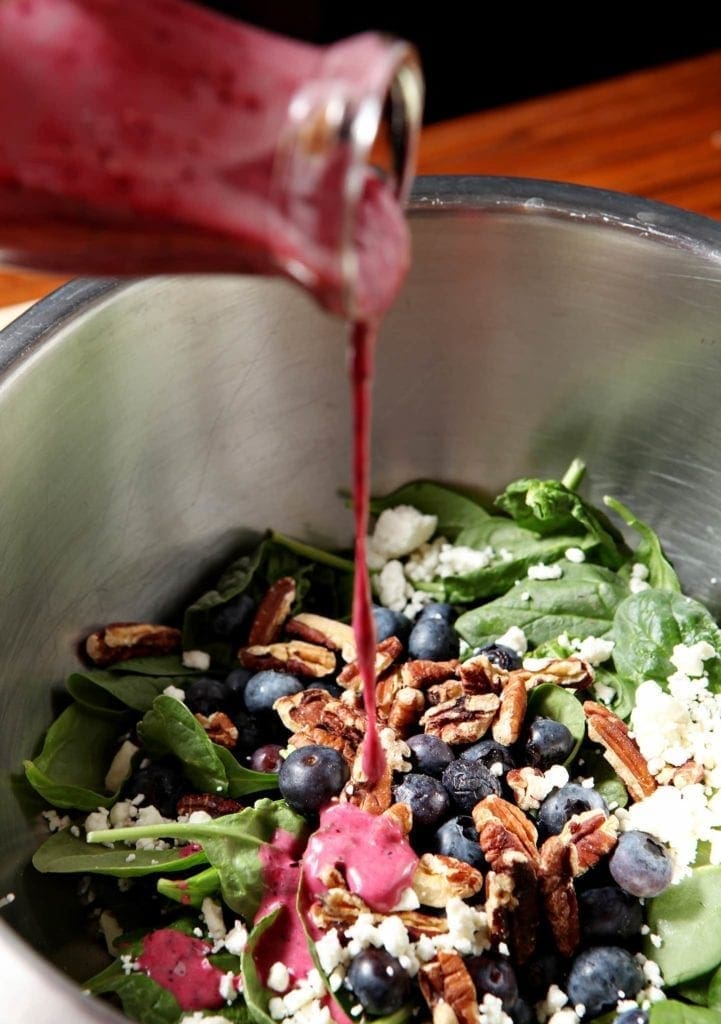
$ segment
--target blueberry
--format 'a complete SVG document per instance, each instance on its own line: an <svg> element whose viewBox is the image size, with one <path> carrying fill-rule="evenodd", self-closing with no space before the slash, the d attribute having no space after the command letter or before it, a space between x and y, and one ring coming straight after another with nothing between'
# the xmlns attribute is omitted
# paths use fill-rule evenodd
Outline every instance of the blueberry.
<svg viewBox="0 0 721 1024"><path fill-rule="evenodd" d="M508 1012L514 1024L537 1024L538 1019L535 1010L529 1003L522 999L518 999Z"/></svg>
<svg viewBox="0 0 721 1024"><path fill-rule="evenodd" d="M644 1010L639 1007L635 1007L626 1010L614 1018L612 1024L648 1024L649 1020L649 1014L647 1010Z"/></svg>
<svg viewBox="0 0 721 1024"><path fill-rule="evenodd" d="M344 692L343 688L331 679L314 679L307 689L322 690L328 693L334 698L339 699Z"/></svg>
<svg viewBox="0 0 721 1024"><path fill-rule="evenodd" d="M251 714L260 714L271 711L276 700L281 697L299 693L303 688L302 683L294 676L274 670L263 670L250 677L246 685L244 695L245 706Z"/></svg>
<svg viewBox="0 0 721 1024"><path fill-rule="evenodd" d="M218 637L229 638L235 638L240 636L249 628L255 608L255 602L245 593L227 602L216 611L212 619L212 630Z"/></svg>
<svg viewBox="0 0 721 1024"><path fill-rule="evenodd" d="M228 701L232 706L243 707L243 697L248 680L252 677L252 672L244 668L235 668L226 677L224 681L224 685Z"/></svg>
<svg viewBox="0 0 721 1024"><path fill-rule="evenodd" d="M506 958L489 954L471 957L465 961L466 967L473 981L479 1000L487 993L501 999L504 1011L508 1012L518 999L519 994L516 976L511 963Z"/></svg>
<svg viewBox="0 0 721 1024"><path fill-rule="evenodd" d="M543 771L555 764L562 764L569 757L575 745L575 741L569 729L561 723L549 718L536 717L530 725L525 746L525 753L528 764Z"/></svg>
<svg viewBox="0 0 721 1024"><path fill-rule="evenodd" d="M439 619L450 625L455 619L455 612L453 606L447 603L441 602L433 602L424 606L419 615L417 621L422 621L430 619Z"/></svg>
<svg viewBox="0 0 721 1024"><path fill-rule="evenodd" d="M437 825L448 813L450 801L446 788L437 780L427 775L411 773L405 775L401 783L395 786L393 792L394 801L409 804L413 815L413 825L422 828L431 828Z"/></svg>
<svg viewBox="0 0 721 1024"><path fill-rule="evenodd" d="M614 1008L620 998L633 999L644 985L644 978L641 968L632 955L624 949L613 946L596 946L581 953L573 961L566 984L566 990L571 1006L582 1004L585 1008L584 1016L590 1019Z"/></svg>
<svg viewBox="0 0 721 1024"><path fill-rule="evenodd" d="M592 789L573 783L569 783L549 795L543 802L540 808L537 819L537 825L540 841L544 840L551 835L559 834L568 820L574 815L593 809L602 809L608 814L607 805L599 793Z"/></svg>
<svg viewBox="0 0 721 1024"><path fill-rule="evenodd" d="M459 816L446 821L436 832L434 838L434 849L440 854L451 857L469 864L478 869L485 870L487 866L486 861L478 841L479 837L471 817L467 816Z"/></svg>
<svg viewBox="0 0 721 1024"><path fill-rule="evenodd" d="M598 888L589 889L579 894L578 898L582 929L582 933L586 941L593 943L611 941L615 938L619 940L626 940L638 935L643 924L643 913L641 904L636 898L614 886L605 886Z"/></svg>
<svg viewBox="0 0 721 1024"><path fill-rule="evenodd" d="M492 643L473 650L473 657L482 654L493 664L504 670L511 671L518 669L522 667L522 658L515 650L502 644Z"/></svg>
<svg viewBox="0 0 721 1024"><path fill-rule="evenodd" d="M499 779L493 774L479 761L470 761L460 758L450 763L442 775L442 782L451 796L454 804L461 812L470 813L475 805L481 800L490 795L500 796L501 790Z"/></svg>
<svg viewBox="0 0 721 1024"><path fill-rule="evenodd" d="M412 626L411 620L401 613L394 612L384 607L374 606L373 613L375 624L377 643L392 636L396 637L406 646Z"/></svg>
<svg viewBox="0 0 721 1024"><path fill-rule="evenodd" d="M222 709L227 699L227 692L223 683L208 677L202 677L194 680L187 687L185 693L185 703L194 714L198 713L208 716Z"/></svg>
<svg viewBox="0 0 721 1024"><path fill-rule="evenodd" d="M441 618L428 618L419 620L414 626L411 632L408 643L408 654L411 659L420 659L438 661L449 660L458 656L459 648L459 640L452 627Z"/></svg>
<svg viewBox="0 0 721 1024"><path fill-rule="evenodd" d="M616 883L628 892L637 897L654 897L670 886L673 869L671 859L665 847L647 833L639 831L629 831L621 834L609 862L609 870Z"/></svg>
<svg viewBox="0 0 721 1024"><path fill-rule="evenodd" d="M546 994L551 984L559 984L563 989L563 969L561 957L556 952L548 951L538 953L524 965L522 981L524 996L534 1003L541 1000Z"/></svg>
<svg viewBox="0 0 721 1024"><path fill-rule="evenodd" d="M421 733L410 737L406 742L411 752L411 761L413 769L421 773L428 774L439 778L443 771L454 759L454 755L449 745L432 734Z"/></svg>
<svg viewBox="0 0 721 1024"><path fill-rule="evenodd" d="M369 947L358 954L350 963L347 974L347 980L356 998L366 1012L375 1015L387 1015L399 1010L408 999L410 988L410 979L408 974L396 958L382 948Z"/></svg>
<svg viewBox="0 0 721 1024"><path fill-rule="evenodd" d="M266 773L271 773L278 772L283 762L283 760L280 754L282 748L277 744L265 744L254 751L250 758L250 768L255 771Z"/></svg>
<svg viewBox="0 0 721 1024"><path fill-rule="evenodd" d="M491 739L483 739L464 750L460 755L461 759L474 762L479 762L495 774L494 766L500 764L502 769L501 775L505 775L508 771L517 767L517 765L510 748L500 744Z"/></svg>
<svg viewBox="0 0 721 1024"><path fill-rule="evenodd" d="M259 746L266 742L279 738L276 734L283 732L280 720L267 722L250 715L242 710L232 715L232 720L238 731L238 739L236 745L237 751L242 754L249 754Z"/></svg>
<svg viewBox="0 0 721 1024"><path fill-rule="evenodd" d="M338 795L348 779L349 770L341 754L332 748L319 745L307 745L290 753L281 766L279 774L279 788L282 796L293 810L305 815L314 815L333 797Z"/></svg>
<svg viewBox="0 0 721 1024"><path fill-rule="evenodd" d="M132 774L125 784L124 789L124 796L127 800L143 794L145 806L155 806L164 818L177 818L177 803L184 790L184 786L180 773L173 767L160 764L151 764L143 768L139 769Z"/></svg>

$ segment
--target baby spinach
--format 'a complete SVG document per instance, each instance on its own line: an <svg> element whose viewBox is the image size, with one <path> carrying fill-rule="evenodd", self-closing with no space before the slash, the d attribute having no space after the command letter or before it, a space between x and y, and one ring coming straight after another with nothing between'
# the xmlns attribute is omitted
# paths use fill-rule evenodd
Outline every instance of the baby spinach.
<svg viewBox="0 0 721 1024"><path fill-rule="evenodd" d="M202 850L183 856L178 848L163 851L145 850L132 850L124 846L95 848L88 845L83 839L74 836L65 829L49 837L35 853L32 860L34 866L39 872L68 873L80 872L123 877L135 877L164 872L184 871L207 863L207 857Z"/></svg>
<svg viewBox="0 0 721 1024"><path fill-rule="evenodd" d="M182 762L183 770L190 783L202 792L226 794L228 790L228 779L224 764L217 752L216 748L201 725L186 705L172 697L162 694L154 700L151 710L147 712L138 726L138 734L150 753L156 755L172 753Z"/></svg>
<svg viewBox="0 0 721 1024"><path fill-rule="evenodd" d="M84 987L91 995L116 994L120 1000L127 1015L141 1024L176 1024L183 1014L179 1004L171 992L161 986L143 972L134 971L126 974L120 961L116 961L112 966L88 981Z"/></svg>
<svg viewBox="0 0 721 1024"><path fill-rule="evenodd" d="M648 921L651 933L660 936L661 944L658 949L648 941L644 953L658 963L667 985L673 985L699 977L721 964L721 866L695 867L691 874L647 903Z"/></svg>
<svg viewBox="0 0 721 1024"><path fill-rule="evenodd" d="M408 483L384 496L372 498L370 504L371 513L377 516L386 509L408 504L425 515L435 515L438 520L436 533L445 537L452 542L462 530L475 527L489 517L489 513L474 499L462 491L427 480L416 480Z"/></svg>
<svg viewBox="0 0 721 1024"><path fill-rule="evenodd" d="M595 679L594 688L608 687L614 692L609 705L616 715L625 720L629 717L635 705L635 684L628 680L623 679L614 671L597 667L594 671Z"/></svg>
<svg viewBox="0 0 721 1024"><path fill-rule="evenodd" d="M186 906L200 907L204 899L217 893L220 888L220 876L218 870L211 867L185 879L174 879L160 878L157 882L157 891L162 895Z"/></svg>
<svg viewBox="0 0 721 1024"><path fill-rule="evenodd" d="M603 797L610 809L623 808L628 805L628 793L624 784L600 751L595 749L586 749L577 763L577 772L584 777L594 779L594 789Z"/></svg>
<svg viewBox="0 0 721 1024"><path fill-rule="evenodd" d="M239 763L230 750L219 745L213 744L214 749L225 770L228 784L227 795L234 798L277 789L278 773L260 772L249 769Z"/></svg>
<svg viewBox="0 0 721 1024"><path fill-rule="evenodd" d="M54 807L71 808L88 811L112 805L117 798L117 794L108 794L105 788L105 777L124 727L117 720L97 715L76 703L71 705L57 718L48 731L41 751L36 758L23 762L28 783Z"/></svg>
<svg viewBox="0 0 721 1024"><path fill-rule="evenodd" d="M658 536L654 530L644 522L638 519L632 511L616 499L607 496L603 498L605 504L619 515L627 525L631 526L640 536L641 540L633 555L633 560L646 566L649 571L648 582L652 588L681 592L680 582L672 566L665 556Z"/></svg>
<svg viewBox="0 0 721 1024"><path fill-rule="evenodd" d="M184 665L181 656L177 654L153 655L129 659L112 664L108 667L108 671L115 673L167 677L198 676L198 670ZM175 685L179 685L176 681Z"/></svg>
<svg viewBox="0 0 721 1024"><path fill-rule="evenodd" d="M84 669L71 674L67 681L67 689L76 701L90 710L99 714L121 716L131 710L142 712L149 710L154 700L168 686L177 684L177 677L143 675L139 674L123 674L95 669Z"/></svg>
<svg viewBox="0 0 721 1024"><path fill-rule="evenodd" d="M621 678L637 685L650 678L664 686L669 675L676 671L670 660L674 645L681 644L692 645L699 641L707 641L717 652L721 651L721 630L704 606L690 598L668 590L647 589L626 598L617 608L611 636L615 643L613 655L616 671ZM721 690L721 659L718 654L704 663L711 690Z"/></svg>
<svg viewBox="0 0 721 1024"><path fill-rule="evenodd" d="M530 694L528 702L527 717L529 721L536 717L550 718L566 726L574 739L574 747L563 764L570 765L575 758L586 733L586 719L580 702L572 693L553 683L546 683L535 687Z"/></svg>
<svg viewBox="0 0 721 1024"><path fill-rule="evenodd" d="M614 572L588 563L576 564L564 562L562 578L547 580L526 580L495 600L461 615L455 625L456 630L472 647L481 646L494 641L512 626L519 626L525 631L531 649L554 639L563 632L575 638L606 635L611 629L616 608L627 595L627 586Z"/></svg>
<svg viewBox="0 0 721 1024"><path fill-rule="evenodd" d="M667 999L654 1003L651 1007L649 1013L649 1024L721 1024L721 1014L717 1010L685 1004L672 999Z"/></svg>
<svg viewBox="0 0 721 1024"><path fill-rule="evenodd" d="M241 956L241 968L243 979L243 990L250 1019L257 1024L274 1024L268 1012L270 994L265 988L260 980L253 955L258 944L264 934L275 922L283 908L278 907L259 921L250 932L246 946Z"/></svg>

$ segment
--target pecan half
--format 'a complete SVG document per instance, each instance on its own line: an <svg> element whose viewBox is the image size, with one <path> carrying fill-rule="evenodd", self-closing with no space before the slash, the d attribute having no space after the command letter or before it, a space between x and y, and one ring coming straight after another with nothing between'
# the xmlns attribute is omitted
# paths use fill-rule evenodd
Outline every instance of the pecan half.
<svg viewBox="0 0 721 1024"><path fill-rule="evenodd" d="M492 866L494 858L493 850L498 848L499 852L504 848L516 848L525 853L534 864L538 861L537 830L529 818L514 805L498 796L489 795L473 807L472 818L480 839L488 825L494 825L513 836L518 845L510 843L505 836L496 831L488 830L485 834L485 846L481 843L485 855Z"/></svg>
<svg viewBox="0 0 721 1024"><path fill-rule="evenodd" d="M391 820L397 825L404 836L409 836L413 825L413 817L411 809L409 805L405 803L395 803L383 812L383 816Z"/></svg>
<svg viewBox="0 0 721 1024"><path fill-rule="evenodd" d="M319 725L324 707L334 699L326 690L309 688L298 693L281 697L276 700L273 707L285 727L293 733L303 730L312 729Z"/></svg>
<svg viewBox="0 0 721 1024"><path fill-rule="evenodd" d="M238 812L243 809L243 805L234 799L221 796L217 794L198 793L184 794L178 801L176 808L178 816L190 814L197 811L203 811L215 818Z"/></svg>
<svg viewBox="0 0 721 1024"><path fill-rule="evenodd" d="M434 684L426 690L428 701L431 705L438 705L455 699L464 695L465 691L462 682L457 679L450 679L443 682Z"/></svg>
<svg viewBox="0 0 721 1024"><path fill-rule="evenodd" d="M592 685L595 679L594 669L589 663L579 658L571 657L572 658L551 660L544 668L536 671L517 670L513 673L524 679L527 691L542 683L553 683L560 686L577 689L585 689Z"/></svg>
<svg viewBox="0 0 721 1024"><path fill-rule="evenodd" d="M299 731L289 738L288 745L293 749L298 749L310 745L321 745L330 747L338 751L343 757L347 764L351 766L356 755L357 745L356 741L346 739L342 736L332 734L322 727L317 727L308 731Z"/></svg>
<svg viewBox="0 0 721 1024"><path fill-rule="evenodd" d="M499 694L508 681L509 673L493 663L484 655L478 655L461 664L458 671L462 684L464 692L470 695L492 692Z"/></svg>
<svg viewBox="0 0 721 1024"><path fill-rule="evenodd" d="M337 887L320 894L318 898L309 909L309 918L315 926L324 930L332 928L343 930L354 923L361 913L369 913L369 909L362 899L345 888Z"/></svg>
<svg viewBox="0 0 721 1024"><path fill-rule="evenodd" d="M248 639L248 646L265 645L273 644L279 637L284 623L290 614L291 609L296 597L296 581L291 577L282 577L274 582L266 592L259 604L252 623Z"/></svg>
<svg viewBox="0 0 721 1024"><path fill-rule="evenodd" d="M704 781L705 774L703 766L691 758L674 771L672 777L673 785L678 788L682 788L687 785L700 783Z"/></svg>
<svg viewBox="0 0 721 1024"><path fill-rule="evenodd" d="M425 914L420 911L413 911L403 911L398 914L412 939L417 942L421 935L434 936L448 933L448 925L446 917Z"/></svg>
<svg viewBox="0 0 721 1024"><path fill-rule="evenodd" d="M335 655L325 648L298 640L293 640L286 642L267 645L257 645L241 648L237 655L243 667L256 671L267 669L276 669L307 677L320 678L333 673L336 667Z"/></svg>
<svg viewBox="0 0 721 1024"><path fill-rule="evenodd" d="M408 689L403 681L400 667L396 666L386 671L379 679L376 686L376 711L378 719L383 722L387 721L397 693L402 689Z"/></svg>
<svg viewBox="0 0 721 1024"><path fill-rule="evenodd" d="M527 699L526 688L522 679L514 677L512 673L500 696L500 707L492 725L492 734L495 741L505 746L509 746L518 740L526 713L527 705Z"/></svg>
<svg viewBox="0 0 721 1024"><path fill-rule="evenodd" d="M577 898L573 882L574 872L574 861L577 855L573 845L566 842L559 836L550 836L541 847L541 860L539 872L539 883L545 911L557 948L563 956L570 957L574 952L580 940L580 922Z"/></svg>
<svg viewBox="0 0 721 1024"><path fill-rule="evenodd" d="M406 662L401 667L404 685L420 689L425 689L429 686L443 682L455 676L460 662L456 659L443 662L437 662L421 659Z"/></svg>
<svg viewBox="0 0 721 1024"><path fill-rule="evenodd" d="M470 744L481 738L487 731L495 715L500 703L499 698L494 694L484 694L473 696L463 696L428 709L420 720L425 732L437 736L451 745Z"/></svg>
<svg viewBox="0 0 721 1024"><path fill-rule="evenodd" d="M445 907L451 897L466 899L480 891L483 885L482 873L465 862L452 857L438 854L425 853L421 856L413 876L411 885L422 905L437 908Z"/></svg>
<svg viewBox="0 0 721 1024"><path fill-rule="evenodd" d="M334 651L339 651L345 663L352 662L356 657L356 647L353 629L350 625L322 616L310 613L300 613L289 620L286 624L286 633L291 636L326 647Z"/></svg>
<svg viewBox="0 0 721 1024"><path fill-rule="evenodd" d="M228 749L233 749L238 741L239 733L237 728L226 713L218 711L206 716L196 712L195 718L201 725L211 740L215 743Z"/></svg>
<svg viewBox="0 0 721 1024"><path fill-rule="evenodd" d="M389 637L377 645L375 661L375 678L378 679L397 659L402 654L403 646L400 640L395 637ZM338 676L338 684L349 689L360 690L362 686L362 682L357 661L353 661L344 667Z"/></svg>
<svg viewBox="0 0 721 1024"><path fill-rule="evenodd" d="M181 649L182 636L179 630L166 626L132 622L130 623L112 623L86 637L85 648L87 655L96 665L102 667L133 658L169 654Z"/></svg>
<svg viewBox="0 0 721 1024"><path fill-rule="evenodd" d="M538 780L544 781L543 772L530 766L526 766L520 769L510 769L506 775L506 781L513 794L516 803L520 809L526 811L539 810L542 801L537 794L538 786Z"/></svg>
<svg viewBox="0 0 721 1024"><path fill-rule="evenodd" d="M614 817L607 817L602 809L596 809L583 812L573 816L565 825L560 834L559 838L575 850L575 857L571 856L571 865L574 877L578 877L594 866L615 847L617 842L618 824Z"/></svg>
<svg viewBox="0 0 721 1024"><path fill-rule="evenodd" d="M387 719L389 727L393 729L399 737L406 738L416 727L425 707L425 698L422 691L408 687L403 687L396 694Z"/></svg>
<svg viewBox="0 0 721 1024"><path fill-rule="evenodd" d="M582 706L587 719L588 734L591 740L604 746L604 757L614 769L626 786L635 802L651 795L657 787L656 781L650 772L647 763L634 739L630 736L627 726L620 718L603 705L587 700Z"/></svg>
<svg viewBox="0 0 721 1024"><path fill-rule="evenodd" d="M536 867L526 854L516 849L505 849L494 858L493 868L486 877L486 913L492 938L497 944L503 941L509 942L518 963L525 963L535 952L537 932L540 918Z"/></svg>
<svg viewBox="0 0 721 1024"><path fill-rule="evenodd" d="M440 950L437 957L443 979L443 998L453 1011L459 1024L478 1024L480 1017L478 1003L478 999L472 979L460 955L454 951Z"/></svg>
<svg viewBox="0 0 721 1024"><path fill-rule="evenodd" d="M365 777L362 768L362 752L358 752L354 760L351 773L351 777L341 792L339 800L343 803L350 803L371 814L378 815L388 810L392 803L392 771L386 759L383 771L378 779L372 783Z"/></svg>

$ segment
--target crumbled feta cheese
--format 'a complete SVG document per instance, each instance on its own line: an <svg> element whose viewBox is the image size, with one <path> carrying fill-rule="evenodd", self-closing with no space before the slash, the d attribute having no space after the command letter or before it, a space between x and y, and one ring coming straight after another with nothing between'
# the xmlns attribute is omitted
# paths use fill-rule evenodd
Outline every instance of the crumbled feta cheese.
<svg viewBox="0 0 721 1024"><path fill-rule="evenodd" d="M608 660L612 655L615 644L613 640L607 640L593 636L589 636L581 640L577 648L579 657L593 666L597 666Z"/></svg>
<svg viewBox="0 0 721 1024"><path fill-rule="evenodd" d="M279 961L273 964L268 972L267 981L267 987L276 992L281 993L286 992L290 985L290 976L287 966L283 963Z"/></svg>
<svg viewBox="0 0 721 1024"><path fill-rule="evenodd" d="M632 567L631 574L632 578L638 579L644 581L648 579L650 572L647 566L643 563L635 562Z"/></svg>
<svg viewBox="0 0 721 1024"><path fill-rule="evenodd" d="M716 651L707 641L700 641L692 645L678 644L673 646L673 652L670 659L679 672L690 677L699 677L704 675L704 662L716 656Z"/></svg>
<svg viewBox="0 0 721 1024"><path fill-rule="evenodd" d="M228 952L239 957L246 948L248 937L248 933L246 928L241 921L236 919L233 926L227 933L224 938L224 945Z"/></svg>
<svg viewBox="0 0 721 1024"><path fill-rule="evenodd" d="M134 961L131 954L121 954L120 958L122 969L125 975L128 975L134 971L140 970L136 961Z"/></svg>
<svg viewBox="0 0 721 1024"><path fill-rule="evenodd" d="M446 913L448 925L448 934L435 937L442 949L449 945L463 955L478 955L490 946L487 918L484 911L471 907L459 898L453 897L447 902ZM445 943L446 938L451 941Z"/></svg>
<svg viewBox="0 0 721 1024"><path fill-rule="evenodd" d="M533 672L543 671L554 659L549 657L543 657L541 658L524 658L523 665L524 669Z"/></svg>
<svg viewBox="0 0 721 1024"><path fill-rule="evenodd" d="M397 958L408 953L410 946L410 941L407 930L401 919L396 914L383 917L377 928L377 936L381 947Z"/></svg>
<svg viewBox="0 0 721 1024"><path fill-rule="evenodd" d="M475 549L467 546L455 546L446 544L441 547L438 557L438 566L437 575L442 578L465 575L486 568L490 563L493 556L492 548Z"/></svg>
<svg viewBox="0 0 721 1024"><path fill-rule="evenodd" d="M632 594L636 594L651 588L648 582L636 576L632 576L629 581L629 589Z"/></svg>
<svg viewBox="0 0 721 1024"><path fill-rule="evenodd" d="M55 809L47 810L41 812L48 824L48 828L51 833L63 830L69 827L71 823L70 817L66 815L61 817Z"/></svg>
<svg viewBox="0 0 721 1024"><path fill-rule="evenodd" d="M516 626L512 626L501 636L496 639L495 643L508 647L517 653L521 657L527 652L528 646L526 635L522 629Z"/></svg>
<svg viewBox="0 0 721 1024"><path fill-rule="evenodd" d="M527 602L531 601L532 595L527 591L523 591L520 595L520 600L523 602Z"/></svg>
<svg viewBox="0 0 721 1024"><path fill-rule="evenodd" d="M0 898L0 909L4 909L14 903L16 898L15 894L13 892L9 892Z"/></svg>
<svg viewBox="0 0 721 1024"><path fill-rule="evenodd" d="M512 1024L512 1019L503 1009L503 1004L500 998L489 993L484 993L483 997L479 1004L479 1024Z"/></svg>
<svg viewBox="0 0 721 1024"><path fill-rule="evenodd" d="M190 1015L185 1015L180 1019L179 1024L228 1024L228 1019L217 1015L207 1016L201 1011L197 1011Z"/></svg>
<svg viewBox="0 0 721 1024"><path fill-rule="evenodd" d="M407 581L404 574L402 563L397 560L391 560L385 564L381 571L375 578L375 585L381 604L397 612L402 611L412 593L413 589Z"/></svg>
<svg viewBox="0 0 721 1024"><path fill-rule="evenodd" d="M579 1024L579 1017L573 1008L565 1007L558 1011L549 1018L548 1024Z"/></svg>
<svg viewBox="0 0 721 1024"><path fill-rule="evenodd" d="M568 996L562 991L558 985L552 984L547 991L545 998L541 1001L537 1003L535 1008L538 1020L543 1024L550 1017L568 1004Z"/></svg>
<svg viewBox="0 0 721 1024"><path fill-rule="evenodd" d="M171 820L164 817L157 808L152 804L139 808L136 821L137 826L149 826L166 823Z"/></svg>
<svg viewBox="0 0 721 1024"><path fill-rule="evenodd" d="M109 815L110 828L123 828L133 825L138 814L136 806L129 800L123 800L116 803L111 809Z"/></svg>
<svg viewBox="0 0 721 1024"><path fill-rule="evenodd" d="M185 703L185 691L171 683L162 690L164 695L171 697L181 703Z"/></svg>
<svg viewBox="0 0 721 1024"><path fill-rule="evenodd" d="M419 898L412 887L406 887L402 892L397 903L392 912L396 913L418 909L420 906Z"/></svg>
<svg viewBox="0 0 721 1024"><path fill-rule="evenodd" d="M559 563L548 565L541 563L529 566L527 573L528 578L535 580L548 580L561 578L563 575L563 569Z"/></svg>
<svg viewBox="0 0 721 1024"><path fill-rule="evenodd" d="M116 793L124 781L131 773L133 758L141 748L129 740L125 740L115 754L105 777L104 784L106 790L110 793Z"/></svg>
<svg viewBox="0 0 721 1024"><path fill-rule="evenodd" d="M239 988L240 976L236 976L232 970L225 973L221 978L219 982L219 993L226 1002L227 1005L231 1005L237 998L239 993Z"/></svg>
<svg viewBox="0 0 721 1024"><path fill-rule="evenodd" d="M209 654L200 650L191 650L182 652L182 662L185 667L202 671L207 671L210 666L211 659Z"/></svg>
<svg viewBox="0 0 721 1024"><path fill-rule="evenodd" d="M109 812L107 808L98 808L98 810L90 813L86 818L84 825L87 833L109 829Z"/></svg>
<svg viewBox="0 0 721 1024"><path fill-rule="evenodd" d="M68 831L76 838L80 838L80 828L76 825L72 825Z"/></svg>
<svg viewBox="0 0 721 1024"><path fill-rule="evenodd" d="M137 854L132 852L127 855L125 859L126 863L130 863L134 862L137 858Z"/></svg>
<svg viewBox="0 0 721 1024"><path fill-rule="evenodd" d="M201 914L204 919L208 933L213 940L217 941L221 939L226 940L227 932L224 921L222 909L220 904L209 897L205 897L202 902L201 907Z"/></svg>
<svg viewBox="0 0 721 1024"><path fill-rule="evenodd" d="M536 775L532 769L524 773L523 777L526 784L526 798L529 803L528 809L537 809L540 805L552 791L567 784L569 780L569 774L564 766L557 764L552 766L541 775Z"/></svg>
<svg viewBox="0 0 721 1024"><path fill-rule="evenodd" d="M586 557L585 553L580 547L568 547L564 553L564 557L570 562L577 564L585 563Z"/></svg>
<svg viewBox="0 0 721 1024"><path fill-rule="evenodd" d="M423 544L429 541L436 529L438 520L436 516L423 514L411 506L403 505L390 509L385 509L378 518L368 544L369 553L386 561L406 556Z"/></svg>
<svg viewBox="0 0 721 1024"><path fill-rule="evenodd" d="M190 813L187 818L187 823L192 824L204 824L213 820L212 815L205 811L201 810L195 810Z"/></svg>
<svg viewBox="0 0 721 1024"><path fill-rule="evenodd" d="M316 951L320 965L325 974L330 976L338 967L344 965L350 957L340 941L337 929L331 929L323 934L316 942Z"/></svg>

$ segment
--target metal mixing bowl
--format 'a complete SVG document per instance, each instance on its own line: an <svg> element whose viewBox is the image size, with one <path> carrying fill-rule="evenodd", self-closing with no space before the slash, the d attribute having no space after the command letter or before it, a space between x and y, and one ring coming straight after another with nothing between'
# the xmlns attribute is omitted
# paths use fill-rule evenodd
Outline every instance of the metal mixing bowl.
<svg viewBox="0 0 721 1024"><path fill-rule="evenodd" d="M75 905L74 883L36 876L27 861L47 828L17 772L53 716L53 693L73 664L77 639L107 620L165 619L244 539L270 525L321 544L349 541L352 521L336 491L349 481L349 423L342 325L319 312L301 292L279 281L225 277L70 283L0 334L0 544L2 799L0 803L0 895L12 890L17 898L0 921L0 990L7 1022L118 1021L116 1014L85 999L47 960L80 978L94 969ZM378 491L419 475L480 485L491 494L519 474L559 475L575 454L588 460L592 497L612 492L660 530L688 591L719 610L721 569L721 226L697 216L629 197L531 180L421 179L413 206L414 266L408 283L385 326L378 352L373 479Z"/></svg>

